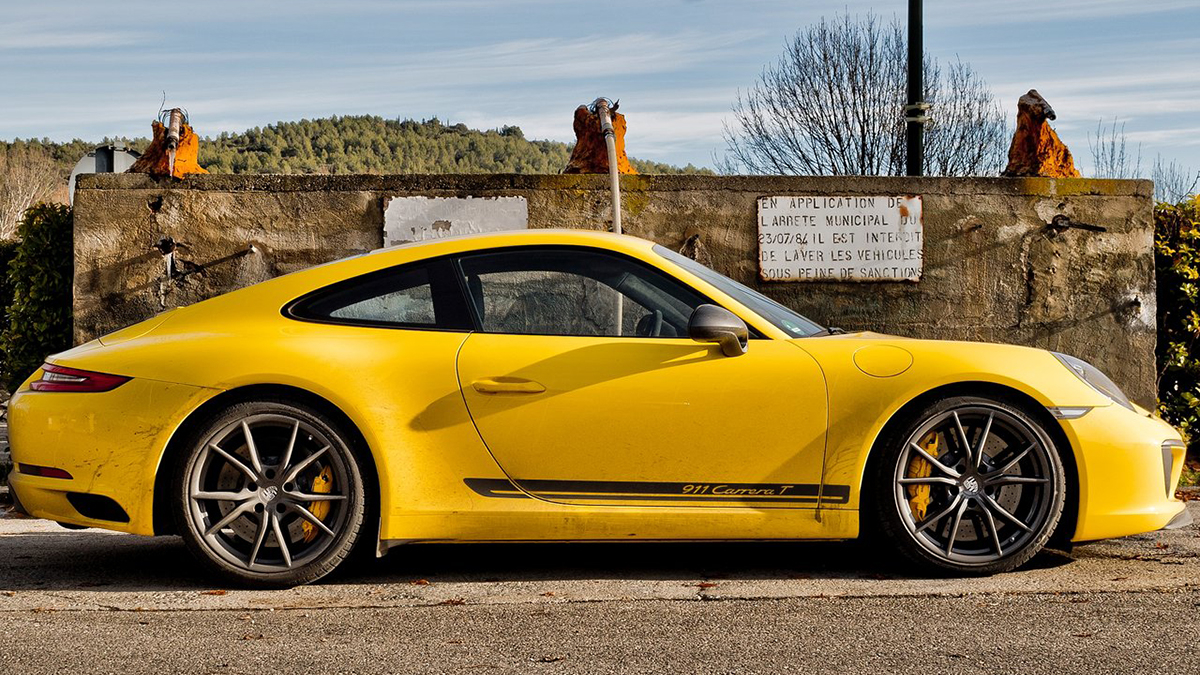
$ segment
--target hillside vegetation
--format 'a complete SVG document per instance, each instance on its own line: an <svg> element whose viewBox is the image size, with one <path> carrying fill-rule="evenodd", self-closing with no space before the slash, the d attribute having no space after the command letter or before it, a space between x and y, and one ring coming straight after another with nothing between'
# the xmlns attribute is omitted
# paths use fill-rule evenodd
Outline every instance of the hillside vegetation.
<svg viewBox="0 0 1200 675"><path fill-rule="evenodd" d="M573 145L563 142L526 139L518 126L483 131L472 129L463 124L447 125L438 120L391 120L375 116L344 116L279 123L236 133L201 138L199 163L213 173L306 173L329 174L366 173L558 173L567 163ZM64 143L32 139L0 143L0 153L27 152L48 156L57 164L64 178L76 161L101 142L76 140ZM682 168L646 160L632 159L637 171L644 173L712 173L689 165ZM148 144L148 138L117 139L136 151Z"/></svg>

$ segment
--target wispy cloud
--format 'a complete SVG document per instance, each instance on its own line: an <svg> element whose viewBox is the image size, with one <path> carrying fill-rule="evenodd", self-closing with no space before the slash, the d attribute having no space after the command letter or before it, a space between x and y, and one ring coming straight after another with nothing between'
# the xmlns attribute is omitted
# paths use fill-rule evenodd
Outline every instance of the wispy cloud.
<svg viewBox="0 0 1200 675"><path fill-rule="evenodd" d="M1098 20L1196 10L1195 0L1056 0L1050 3L1043 0L1005 0L1001 2L982 2L978 0L956 0L951 2L925 6L925 24L935 26L970 26L1010 24L1033 24L1052 25L1056 22ZM1064 32L1069 32L1072 25L1063 23Z"/></svg>
<svg viewBox="0 0 1200 675"><path fill-rule="evenodd" d="M9 25L0 34L0 50L8 51L25 50L43 52L49 50L72 50L112 49L137 45L145 40L145 35L134 31L114 30L65 30L50 28L23 29L19 26Z"/></svg>
<svg viewBox="0 0 1200 675"><path fill-rule="evenodd" d="M676 33L633 33L618 35L595 34L574 38L530 38L488 43L472 47L435 50L415 54L371 55L333 58L331 65L339 70L337 77L341 82L381 82L380 77L391 77L393 85L409 87L431 85L442 87L469 85L478 83L497 84L560 80L594 80L608 78L627 78L655 73L686 72L704 63L718 61L735 52L737 47L758 36L758 31L742 30L711 34L689 30Z"/></svg>
<svg viewBox="0 0 1200 675"><path fill-rule="evenodd" d="M1200 126L1189 126L1191 127L1165 128L1152 130L1127 132L1127 137L1130 142L1151 144L1152 145L1169 144L1173 145L1194 146L1200 145Z"/></svg>

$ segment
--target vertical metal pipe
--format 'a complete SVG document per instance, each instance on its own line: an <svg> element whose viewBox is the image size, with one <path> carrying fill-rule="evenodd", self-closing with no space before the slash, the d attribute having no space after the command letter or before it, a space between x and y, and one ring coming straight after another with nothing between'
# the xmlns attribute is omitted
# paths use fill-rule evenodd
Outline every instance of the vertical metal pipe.
<svg viewBox="0 0 1200 675"><path fill-rule="evenodd" d="M184 122L184 116L182 110L175 108L170 111L166 139L166 147L168 148L169 166L169 174L174 176L176 155L178 146L181 139L182 126Z"/></svg>
<svg viewBox="0 0 1200 675"><path fill-rule="evenodd" d="M621 213L620 187L615 140L615 132L612 122L611 113L608 100L604 98L598 98L593 104L599 116L606 141L613 213L613 231L618 234L622 234Z"/></svg>
<svg viewBox="0 0 1200 675"><path fill-rule="evenodd" d="M924 147L923 130L926 119L924 113L928 106L924 103L923 62L923 37L922 0L909 0L908 7L907 104L905 108L906 132L906 174L910 176L923 176Z"/></svg>
<svg viewBox="0 0 1200 675"><path fill-rule="evenodd" d="M593 106L600 119L607 148L607 152L613 215L613 232L622 235L620 188L615 141L615 132L612 122L611 113L608 100L602 97L594 101ZM623 331L624 305L623 301L624 297L619 291L615 291L615 314L614 319L615 325L614 332L615 336L621 336Z"/></svg>

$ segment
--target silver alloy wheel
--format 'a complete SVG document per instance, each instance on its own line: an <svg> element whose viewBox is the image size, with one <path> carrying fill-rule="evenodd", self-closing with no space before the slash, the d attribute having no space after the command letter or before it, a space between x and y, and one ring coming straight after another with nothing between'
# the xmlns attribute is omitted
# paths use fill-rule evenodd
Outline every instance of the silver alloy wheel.
<svg viewBox="0 0 1200 675"><path fill-rule="evenodd" d="M351 518L349 458L342 448L309 422L285 413L251 414L226 425L205 439L186 476L187 516L202 545L213 554L238 569L258 573L277 573L297 569L320 557L335 543Z"/></svg>
<svg viewBox="0 0 1200 675"><path fill-rule="evenodd" d="M927 552L937 558L961 566L986 566L1019 552L1041 537L1054 512L1057 463L1050 458L1051 447L1044 435L1028 421L1003 408L976 403L940 412L925 420L906 440L893 474L895 504L908 534Z"/></svg>

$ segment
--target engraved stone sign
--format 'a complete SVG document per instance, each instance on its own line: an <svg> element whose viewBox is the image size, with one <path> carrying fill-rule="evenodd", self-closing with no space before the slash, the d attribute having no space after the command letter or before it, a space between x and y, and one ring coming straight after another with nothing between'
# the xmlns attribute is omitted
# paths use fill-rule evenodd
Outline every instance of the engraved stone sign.
<svg viewBox="0 0 1200 675"><path fill-rule="evenodd" d="M495 232L528 228L528 203L524 197L443 198L414 196L393 198L388 202L384 216L384 241L386 246L437 239L464 234Z"/></svg>
<svg viewBox="0 0 1200 675"><path fill-rule="evenodd" d="M895 196L768 196L758 198L759 271L761 280L768 281L919 281L923 267L923 237L922 200L919 195Z"/></svg>

